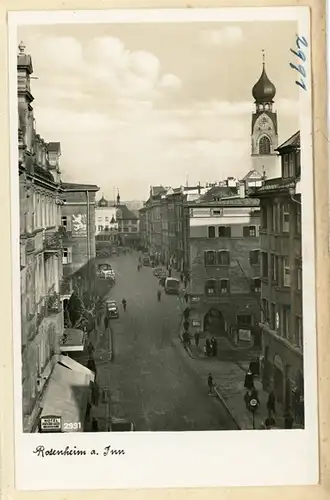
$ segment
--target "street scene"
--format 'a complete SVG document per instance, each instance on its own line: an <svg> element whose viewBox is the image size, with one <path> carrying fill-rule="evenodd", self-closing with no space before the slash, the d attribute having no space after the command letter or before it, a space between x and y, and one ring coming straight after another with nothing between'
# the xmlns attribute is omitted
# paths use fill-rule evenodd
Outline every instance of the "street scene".
<svg viewBox="0 0 330 500"><path fill-rule="evenodd" d="M301 171L303 162L298 104L300 88L286 59L289 46L304 50L306 40L296 35L296 23L222 23L209 25L123 24L105 25L24 26L20 27L17 51L18 165L21 316L22 427L24 433L77 432L144 432L300 429L305 427L303 304L303 269ZM230 56L230 68L224 77L221 59ZM170 47L158 40L177 39Z"/></svg>

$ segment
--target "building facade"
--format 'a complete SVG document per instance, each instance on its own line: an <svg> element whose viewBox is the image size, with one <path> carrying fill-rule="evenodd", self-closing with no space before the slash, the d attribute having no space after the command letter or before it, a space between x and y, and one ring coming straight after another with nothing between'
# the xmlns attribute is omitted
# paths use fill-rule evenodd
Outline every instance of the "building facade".
<svg viewBox="0 0 330 500"><path fill-rule="evenodd" d="M19 127L18 133L19 165L20 239L21 326L22 372L23 432L33 432L37 427L43 394L54 365L57 361L60 351L59 345L63 330L62 306L59 292L62 273L62 244L61 217L61 188L59 164L60 148L59 143L47 143L36 132L34 114L32 104L33 98L30 87L30 76L33 72L31 56L24 53L25 47L21 43L17 59L18 81L18 105Z"/></svg>
<svg viewBox="0 0 330 500"><path fill-rule="evenodd" d="M138 248L140 245L139 220L139 217L129 210L126 205L120 203L120 197L119 192L117 196L116 213L116 219L118 226L118 241L120 245L134 248Z"/></svg>
<svg viewBox="0 0 330 500"><path fill-rule="evenodd" d="M188 287L190 314L190 330L192 334L208 331L218 335L227 335L235 345L256 346L260 343L259 327L260 315L260 294L259 235L260 213L258 200L245 197L244 186L241 187L241 195L224 198L216 202L207 202L199 201L186 204L185 209L188 222L188 242L190 283Z"/></svg>
<svg viewBox="0 0 330 500"><path fill-rule="evenodd" d="M93 280L95 275L94 262L96 255L95 230L95 196L99 189L96 185L70 183L62 183L63 192L62 197L63 201L61 223L64 229L63 242L63 254L62 258L63 268L62 294L65 299L69 298L74 288L77 284L77 279L83 288L89 286L89 282Z"/></svg>
<svg viewBox="0 0 330 500"><path fill-rule="evenodd" d="M298 132L277 148L281 161L281 174L279 178L266 181L263 186L255 191L255 195L260 199L261 217L261 282L262 318L261 322L263 353L263 386L273 388L278 401L295 413L296 418L302 420L304 387L303 380L303 329L302 306L302 251L301 228L301 198L299 185L300 181L300 133Z"/></svg>

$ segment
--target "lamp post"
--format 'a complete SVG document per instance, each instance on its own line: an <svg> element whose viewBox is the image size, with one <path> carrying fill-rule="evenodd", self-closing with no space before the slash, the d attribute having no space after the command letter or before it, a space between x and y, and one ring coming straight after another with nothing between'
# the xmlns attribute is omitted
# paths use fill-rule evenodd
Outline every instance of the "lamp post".
<svg viewBox="0 0 330 500"><path fill-rule="evenodd" d="M249 402L250 409L252 413L252 418L253 430L255 430L255 414L258 404L258 403L257 399L253 398L251 398Z"/></svg>

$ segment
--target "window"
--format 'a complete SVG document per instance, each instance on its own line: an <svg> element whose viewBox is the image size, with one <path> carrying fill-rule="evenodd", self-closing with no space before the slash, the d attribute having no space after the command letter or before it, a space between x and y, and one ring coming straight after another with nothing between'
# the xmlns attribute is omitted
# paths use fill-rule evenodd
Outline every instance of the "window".
<svg viewBox="0 0 330 500"><path fill-rule="evenodd" d="M221 279L219 282L219 286L220 294L230 293L229 292L229 280L227 279Z"/></svg>
<svg viewBox="0 0 330 500"><path fill-rule="evenodd" d="M272 281L276 283L277 283L278 277L278 257L273 254L271 254L271 273Z"/></svg>
<svg viewBox="0 0 330 500"><path fill-rule="evenodd" d="M276 307L275 303L271 303L270 306L270 326L272 330L276 330Z"/></svg>
<svg viewBox="0 0 330 500"><path fill-rule="evenodd" d="M256 237L256 226L244 226L243 229L243 237Z"/></svg>
<svg viewBox="0 0 330 500"><path fill-rule="evenodd" d="M261 282L260 278L253 278L252 283L253 292L258 293L262 292L261 291Z"/></svg>
<svg viewBox="0 0 330 500"><path fill-rule="evenodd" d="M215 238L215 226L209 226L208 229L208 238Z"/></svg>
<svg viewBox="0 0 330 500"><path fill-rule="evenodd" d="M62 216L61 219L61 224L65 229L67 231L71 231L71 217L69 216Z"/></svg>
<svg viewBox="0 0 330 500"><path fill-rule="evenodd" d="M293 153L290 153L289 156L289 177L294 177L294 157Z"/></svg>
<svg viewBox="0 0 330 500"><path fill-rule="evenodd" d="M289 177L289 163L288 154L284 154L283 157L283 177L285 178Z"/></svg>
<svg viewBox="0 0 330 500"><path fill-rule="evenodd" d="M303 345L303 331L302 322L302 318L298 316L296 316L296 334L295 343L300 347L304 346Z"/></svg>
<svg viewBox="0 0 330 500"><path fill-rule="evenodd" d="M283 307L282 326L283 337L288 339L290 336L290 306L288 305L284 305Z"/></svg>
<svg viewBox="0 0 330 500"><path fill-rule="evenodd" d="M268 253L264 252L262 252L261 255L261 269L262 277L268 279Z"/></svg>
<svg viewBox="0 0 330 500"><path fill-rule="evenodd" d="M72 248L63 248L62 261L62 262L64 265L67 264L72 263Z"/></svg>
<svg viewBox="0 0 330 500"><path fill-rule="evenodd" d="M103 230L103 226L101 225L99 226L98 227L98 231L102 231Z"/></svg>
<svg viewBox="0 0 330 500"><path fill-rule="evenodd" d="M219 210L212 210L211 213L213 216L221 216L222 214L222 210L218 209Z"/></svg>
<svg viewBox="0 0 330 500"><path fill-rule="evenodd" d="M282 228L283 232L289 232L290 228L290 211L289 206L288 204L284 204L282 207Z"/></svg>
<svg viewBox="0 0 330 500"><path fill-rule="evenodd" d="M259 154L261 155L270 154L271 151L270 142L269 138L266 136L262 136L259 142Z"/></svg>
<svg viewBox="0 0 330 500"><path fill-rule="evenodd" d="M124 226L123 231L124 232L128 232L128 226Z"/></svg>
<svg viewBox="0 0 330 500"><path fill-rule="evenodd" d="M265 323L269 322L269 313L268 306L269 308L268 301L266 299L262 299L262 321Z"/></svg>
<svg viewBox="0 0 330 500"><path fill-rule="evenodd" d="M227 226L219 226L218 229L218 236L221 237L231 237L231 227Z"/></svg>
<svg viewBox="0 0 330 500"><path fill-rule="evenodd" d="M270 229L272 233L274 230L274 206L272 205L271 204L269 208L270 214Z"/></svg>
<svg viewBox="0 0 330 500"><path fill-rule="evenodd" d="M240 314L238 315L237 316L237 324L240 325L252 325L252 315L246 315Z"/></svg>
<svg viewBox="0 0 330 500"><path fill-rule="evenodd" d="M230 263L230 252L226 250L221 250L219 251L218 252L218 265L229 265Z"/></svg>
<svg viewBox="0 0 330 500"><path fill-rule="evenodd" d="M276 234L278 231L278 204L274 204L273 207L272 213L273 219L273 225L272 223L273 230Z"/></svg>
<svg viewBox="0 0 330 500"><path fill-rule="evenodd" d="M209 250L204 252L204 258L205 266L215 265L217 264L216 257L216 252L212 250Z"/></svg>
<svg viewBox="0 0 330 500"><path fill-rule="evenodd" d="M267 215L267 205L261 207L261 228L263 229L267 229L268 224Z"/></svg>
<svg viewBox="0 0 330 500"><path fill-rule="evenodd" d="M297 290L302 290L302 269L298 263L296 268L297 276L297 285L296 283Z"/></svg>
<svg viewBox="0 0 330 500"><path fill-rule="evenodd" d="M102 217L98 217L98 222L102 222Z"/></svg>
<svg viewBox="0 0 330 500"><path fill-rule="evenodd" d="M284 259L283 257L283 286L286 287L290 287L290 272L289 259L285 257Z"/></svg>
<svg viewBox="0 0 330 500"><path fill-rule="evenodd" d="M260 263L260 254L259 250L254 250L250 251L250 265L253 266L258 266Z"/></svg>
<svg viewBox="0 0 330 500"><path fill-rule="evenodd" d="M210 296L214 296L216 295L217 287L217 281L214 279L210 279L206 281L205 286L205 295Z"/></svg>
<svg viewBox="0 0 330 500"><path fill-rule="evenodd" d="M296 234L300 235L301 233L301 207L297 202L296 207Z"/></svg>

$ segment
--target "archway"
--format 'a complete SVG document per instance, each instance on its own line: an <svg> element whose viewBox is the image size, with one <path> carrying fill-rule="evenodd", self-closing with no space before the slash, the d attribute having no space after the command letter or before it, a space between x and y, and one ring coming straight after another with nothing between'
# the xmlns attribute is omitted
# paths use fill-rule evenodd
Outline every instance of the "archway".
<svg viewBox="0 0 330 500"><path fill-rule="evenodd" d="M204 331L208 331L212 335L224 336L226 332L225 325L225 320L222 312L215 308L211 308L205 315L203 324L204 328Z"/></svg>

